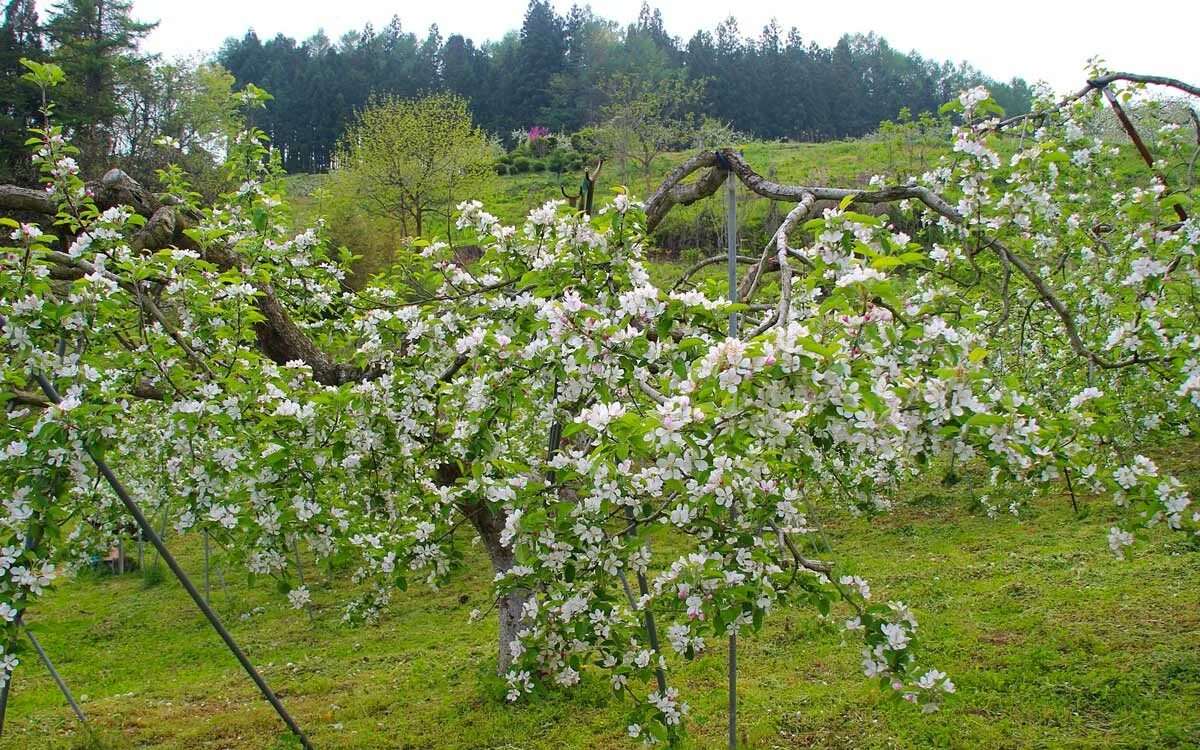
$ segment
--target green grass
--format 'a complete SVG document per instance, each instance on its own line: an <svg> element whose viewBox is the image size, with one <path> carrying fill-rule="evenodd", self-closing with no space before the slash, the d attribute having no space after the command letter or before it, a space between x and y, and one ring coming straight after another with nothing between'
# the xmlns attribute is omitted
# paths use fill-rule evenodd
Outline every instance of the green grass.
<svg viewBox="0 0 1200 750"><path fill-rule="evenodd" d="M761 173L785 183L866 187L871 176L877 173L918 174L931 166L945 149L945 140L896 135L812 144L751 142L744 145L745 158ZM335 239L367 257L363 266L371 272L384 267L401 246L399 225L378 216L361 216L352 220L337 209L346 203L321 192L331 183L325 175L298 174L287 177L287 189L297 229L311 226L319 216L343 216L328 223ZM581 173L530 172L496 177L486 194L474 196L506 224L520 225L529 211L549 200L562 199L561 186L569 192L577 192ZM677 256L681 250L707 250L722 244L724 235L724 194L719 194L689 207L675 207L655 235L668 251L655 253L659 258ZM624 186L644 200L672 168L691 155L691 151L665 154L656 161L648 187L645 176L631 166L627 171L615 163L606 164L601 171L595 194L596 211L612 197L614 188ZM770 202L742 189L739 201L739 237L749 246L760 246L766 239ZM450 231L445 216L427 215L424 231L427 237L445 240Z"/></svg>
<svg viewBox="0 0 1200 750"><path fill-rule="evenodd" d="M837 515L826 520L839 562L870 579L877 598L904 600L920 613L923 660L949 672L960 688L941 713L925 716L883 697L858 671L859 650L807 611L779 611L759 633L740 639L740 722L744 748L1200 748L1200 548L1159 530L1124 563L1113 559L1104 545L1112 506L1103 498L1083 498L1079 517L1064 495L1037 499L1019 517L990 520L976 509L970 491L982 478L968 474L961 483L945 488L934 474L903 492L893 513L871 520ZM490 666L494 657L495 621L467 624L470 609L487 607L487 563L477 551L452 586L397 594L379 625L351 629L338 623L345 582L323 579L314 589L316 622L289 608L269 582L251 586L230 572L228 603L214 581L214 602L236 636L319 748L478 748L534 750L631 747L622 737L624 705L607 691L602 676L588 673L582 687L535 705L505 705ZM172 578L146 589L137 573L119 578L90 574L65 584L30 611L28 619L98 730L100 742L90 746L32 650L22 652L0 748L121 748L234 749L283 748L280 723ZM690 748L725 747L724 647L716 642L710 656L673 673L693 707ZM1180 444L1155 455L1197 489L1200 461L1195 445ZM202 558L196 538L173 538L186 568L199 578Z"/></svg>
<svg viewBox="0 0 1200 750"><path fill-rule="evenodd" d="M860 139L819 143L747 142L739 147L749 163L762 175L785 184L867 188L873 175L882 174L896 181L918 176L936 165L941 157L949 152L950 138L946 131L919 132L915 128L891 129ZM287 177L287 188L297 230L314 224L319 216L330 218L327 226L335 243L347 245L364 258L356 269L369 276L393 264L404 244L399 224L380 216L349 210L347 203L322 191L332 183L326 175L299 174ZM689 206L675 206L654 232L652 256L660 262L707 255L723 246L725 234L725 198L722 190L715 195ZM497 176L483 195L467 196L480 199L488 210L509 225L520 225L530 210L549 200L561 199L560 185L570 192L578 191L580 172L557 174L548 171ZM673 168L695 152L664 153L655 163L649 180L634 166L624 167L612 161L603 167L597 184L595 206L597 210L606 204L616 188L624 186L637 197L645 200ZM738 213L738 237L741 248L760 251L789 207L774 203L739 186ZM1118 172L1122 181L1146 182L1150 175L1131 146L1122 142L1124 154ZM430 214L425 219L424 236L460 244L462 240L444 216ZM1020 139L1010 139L996 144L1005 157L1015 149ZM1182 181L1181 175L1173 175L1173 183Z"/></svg>

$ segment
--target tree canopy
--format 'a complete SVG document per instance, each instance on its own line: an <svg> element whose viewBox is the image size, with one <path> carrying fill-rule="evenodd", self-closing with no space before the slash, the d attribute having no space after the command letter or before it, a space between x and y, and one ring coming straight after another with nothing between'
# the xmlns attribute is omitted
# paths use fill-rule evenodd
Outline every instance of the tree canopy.
<svg viewBox="0 0 1200 750"><path fill-rule="evenodd" d="M875 35L847 35L829 50L804 39L796 28L786 32L773 22L757 36L744 35L731 18L712 33L701 31L686 42L668 33L658 12L645 5L636 21L624 27L577 5L561 18L545 0L530 0L520 30L481 46L455 33L444 39L435 26L424 37L404 28L398 16L380 31L369 26L332 42L321 33L301 42L281 35L265 41L252 32L226 42L218 57L242 85L252 82L277 96L258 121L280 150L287 171L325 171L342 129L374 94L411 98L443 89L467 98L474 117L486 131L502 135L536 126L568 132L602 122L618 80L630 80L649 90L665 80L679 80L707 95L689 102L683 113L696 118L707 116L758 138L812 140L862 136L906 107L913 112L933 111L962 88L986 83L999 103L1013 115L1027 109L1031 90L1021 79L1001 84L969 66L927 60L916 53L902 54ZM321 108L303 105L321 100Z"/></svg>
<svg viewBox="0 0 1200 750"><path fill-rule="evenodd" d="M466 100L452 93L441 93L418 99L406 100L393 97L375 98L349 125L336 156L337 171L346 179L342 191L365 203L369 210L399 221L403 234L421 236L425 217L431 211L441 211L448 219L455 203L482 190L494 175L492 168L495 152L486 135L473 123Z"/></svg>

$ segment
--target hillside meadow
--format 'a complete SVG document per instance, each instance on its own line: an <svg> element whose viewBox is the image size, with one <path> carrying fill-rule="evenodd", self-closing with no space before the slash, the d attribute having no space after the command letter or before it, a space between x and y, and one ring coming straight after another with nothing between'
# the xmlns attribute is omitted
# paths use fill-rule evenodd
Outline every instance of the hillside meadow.
<svg viewBox="0 0 1200 750"><path fill-rule="evenodd" d="M919 174L935 165L946 149L947 138L944 132L922 133L914 127L886 129L868 138L817 143L747 142L739 147L748 161L762 174L785 183L867 187L873 174ZM333 242L346 245L363 258L356 267L369 274L383 270L403 257L405 242L397 221L355 206L352 197L339 190L336 179L327 174L297 174L285 178L297 230L312 226L322 217ZM690 206L676 206L655 233L651 254L663 270L662 282L674 282L670 275L725 242L725 199L724 192ZM579 191L580 174L545 171L495 176L481 194L457 196L455 200L473 198L506 223L519 225L531 209ZM601 166L595 193L595 210L601 210L617 189L644 200L670 171L694 152L688 151L665 153L655 161L649 182L631 163L626 169L614 161ZM767 227L775 228L788 209L751 193L739 185L738 225L739 241L750 249L758 247L769 237ZM430 238L459 242L452 216L431 212L425 233Z"/></svg>
<svg viewBox="0 0 1200 750"><path fill-rule="evenodd" d="M922 655L952 675L959 692L936 714L920 716L908 705L886 699L860 672L858 649L843 643L838 610L824 624L807 613L783 611L739 645L740 717L744 748L1200 748L1200 587L1200 551L1194 543L1158 532L1125 561L1114 560L1103 541L1114 516L1109 498L1081 498L1078 515L1065 495L1031 499L1018 516L987 517L973 494L985 477L967 472L948 486L942 466L904 488L892 513L871 519L840 515L825 519L836 560L870 580L876 596L910 603L921 617ZM502 684L493 675L495 617L471 624L470 610L487 608L491 574L477 546L454 583L436 592L418 588L395 594L387 615L375 625L352 627L339 623L351 590L345 572L313 571L314 620L291 608L268 579L251 582L231 572L212 583L215 606L318 748L539 750L628 747L620 729L624 709L600 675L586 675L581 687L536 704L504 705ZM137 572L120 577L86 571L41 602L28 620L96 728L96 741L87 739L31 649L24 649L0 749L141 748L160 750L251 750L292 747L280 738L279 722L174 580L164 576L148 587ZM725 726L724 644L714 642L711 656L674 674L692 701L691 749L723 747ZM1196 490L1200 477L1200 454L1193 443L1167 441L1153 456ZM168 538L198 582L204 570L198 537Z"/></svg>

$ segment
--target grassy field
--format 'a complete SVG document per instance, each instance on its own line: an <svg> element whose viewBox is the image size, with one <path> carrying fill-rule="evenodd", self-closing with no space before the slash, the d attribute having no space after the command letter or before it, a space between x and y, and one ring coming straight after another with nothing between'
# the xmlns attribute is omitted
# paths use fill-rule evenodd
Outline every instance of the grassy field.
<svg viewBox="0 0 1200 750"><path fill-rule="evenodd" d="M921 616L924 660L949 672L960 688L941 713L925 716L885 699L859 672L859 651L806 611L780 611L758 634L742 638L739 654L743 748L1198 748L1200 739L1200 547L1160 531L1123 563L1112 558L1103 541L1111 520L1110 500L1084 497L1078 516L1065 496L1038 498L1016 518L987 519L971 498L978 476L946 488L932 476L907 488L893 514L870 520L837 515L826 520L838 561L870 579L877 597L908 601ZM230 572L228 600L214 582L214 603L318 748L424 748L516 750L631 748L621 729L625 706L608 692L601 675L586 675L582 687L535 705L505 705L489 667L494 656L495 620L468 625L470 609L487 607L488 572L478 552L451 587L398 594L380 624L352 629L339 624L345 582L323 579L314 587L315 619L311 624L265 581L254 586ZM27 617L97 729L98 741L87 740L31 649L22 653L0 750L83 747L232 750L293 747L280 737L281 725L173 579L145 589L138 573L118 577L89 574L64 584ZM724 652L716 647L710 657L673 673L693 707L690 748L725 747ZM1185 479L1194 493L1200 481L1200 454L1194 444L1178 443L1154 454ZM199 543L187 537L169 540L193 575L202 573Z"/></svg>
<svg viewBox="0 0 1200 750"><path fill-rule="evenodd" d="M749 163L762 174L789 184L824 184L849 187L866 187L872 175L879 173L898 175L919 174L933 165L946 148L947 138L901 132L856 140L819 143L746 143L742 149ZM365 258L358 267L372 274L394 261L403 246L400 224L381 216L352 209L348 201L333 194L337 188L327 175L289 175L286 185L297 229L312 226L318 217L325 217L332 242L349 246ZM696 256L722 244L724 240L724 193L686 207L674 207L654 236L667 250L654 253L659 260ZM494 177L489 189L479 196L486 209L508 224L520 225L530 210L549 200L562 199L561 186L569 192L578 191L580 173L537 172ZM613 189L622 186L644 200L669 171L693 152L665 153L656 162L648 185L644 175L611 162L603 167L597 184L595 206L597 210L611 200ZM779 206L772 224L771 202L740 188L738 213L739 237L748 247L760 247L787 209ZM429 238L462 242L443 216L431 214L426 217L425 235Z"/></svg>

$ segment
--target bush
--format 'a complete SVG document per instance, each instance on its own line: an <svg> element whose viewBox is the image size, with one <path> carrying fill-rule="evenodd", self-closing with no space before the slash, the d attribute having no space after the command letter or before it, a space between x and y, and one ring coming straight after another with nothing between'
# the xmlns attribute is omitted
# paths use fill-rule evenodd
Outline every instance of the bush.
<svg viewBox="0 0 1200 750"><path fill-rule="evenodd" d="M530 171L537 172L542 172L546 170L546 161L542 159L531 159L530 162Z"/></svg>
<svg viewBox="0 0 1200 750"><path fill-rule="evenodd" d="M517 156L512 159L511 172L517 174L518 174L530 171L532 163L531 159L525 156Z"/></svg>

